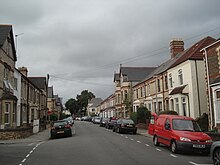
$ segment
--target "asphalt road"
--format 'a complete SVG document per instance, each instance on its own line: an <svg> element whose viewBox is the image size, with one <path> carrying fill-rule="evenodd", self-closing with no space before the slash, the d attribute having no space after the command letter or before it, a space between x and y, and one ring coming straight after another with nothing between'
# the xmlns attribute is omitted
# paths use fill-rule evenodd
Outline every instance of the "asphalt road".
<svg viewBox="0 0 220 165"><path fill-rule="evenodd" d="M206 165L212 164L210 157L197 154L172 154L169 148L161 146L157 147L154 146L151 138L140 135L124 134L118 134L94 124L81 121L75 121L75 133L72 137L55 139L39 142L15 144L0 144L0 165L64 165L74 165L72 164L82 165L147 165L145 164L154 165L168 164L171 165L184 165L188 164L199 165L199 164Z"/></svg>

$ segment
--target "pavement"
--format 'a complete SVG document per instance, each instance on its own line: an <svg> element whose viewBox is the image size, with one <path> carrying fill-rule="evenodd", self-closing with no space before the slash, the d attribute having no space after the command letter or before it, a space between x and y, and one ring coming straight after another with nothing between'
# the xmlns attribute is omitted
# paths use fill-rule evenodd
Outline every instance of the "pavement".
<svg viewBox="0 0 220 165"><path fill-rule="evenodd" d="M154 137L153 136L149 134L148 135L148 130L144 129L137 128L139 129L137 129L137 134L150 138Z"/></svg>
<svg viewBox="0 0 220 165"><path fill-rule="evenodd" d="M50 130L49 128L45 130L32 135L26 138L20 139L14 139L4 140L0 140L0 144L10 144L25 143L31 143L45 141L49 140L50 136Z"/></svg>

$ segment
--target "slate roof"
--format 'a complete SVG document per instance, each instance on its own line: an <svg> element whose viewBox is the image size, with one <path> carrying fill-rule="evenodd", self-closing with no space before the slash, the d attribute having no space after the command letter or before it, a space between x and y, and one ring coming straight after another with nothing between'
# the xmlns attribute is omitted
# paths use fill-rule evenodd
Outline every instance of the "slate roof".
<svg viewBox="0 0 220 165"><path fill-rule="evenodd" d="M121 67L120 70L120 74L121 72L123 76L127 76L128 80L128 81L132 81L137 82L142 80L153 71L154 71L156 67Z"/></svg>
<svg viewBox="0 0 220 165"><path fill-rule="evenodd" d="M100 98L93 98L87 103L92 104L92 107L97 107L99 104L100 106L100 104L103 100Z"/></svg>
<svg viewBox="0 0 220 165"><path fill-rule="evenodd" d="M35 85L39 88L41 89L45 89L46 87L46 77L28 77L29 80Z"/></svg>
<svg viewBox="0 0 220 165"><path fill-rule="evenodd" d="M13 52L14 60L17 61L17 59L15 47L14 38L12 29L12 25L0 25L0 46L1 48L7 39L9 32L10 34L11 41Z"/></svg>
<svg viewBox="0 0 220 165"><path fill-rule="evenodd" d="M209 36L205 38L204 38L196 43L188 49L181 53L177 55L178 57L177 61L170 67L174 67L180 64L181 63L185 62L187 60L203 60L204 54L203 56L203 52L199 51L203 48L211 44L217 40Z"/></svg>

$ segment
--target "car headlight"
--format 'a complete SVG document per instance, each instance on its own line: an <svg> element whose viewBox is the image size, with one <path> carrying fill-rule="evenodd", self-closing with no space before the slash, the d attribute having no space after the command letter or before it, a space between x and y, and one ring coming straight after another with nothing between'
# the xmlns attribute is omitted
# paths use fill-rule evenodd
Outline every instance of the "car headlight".
<svg viewBox="0 0 220 165"><path fill-rule="evenodd" d="M185 141L190 142L192 141L188 138L182 137L180 137L180 141Z"/></svg>
<svg viewBox="0 0 220 165"><path fill-rule="evenodd" d="M214 142L212 140L212 139L210 139L205 141L208 143Z"/></svg>

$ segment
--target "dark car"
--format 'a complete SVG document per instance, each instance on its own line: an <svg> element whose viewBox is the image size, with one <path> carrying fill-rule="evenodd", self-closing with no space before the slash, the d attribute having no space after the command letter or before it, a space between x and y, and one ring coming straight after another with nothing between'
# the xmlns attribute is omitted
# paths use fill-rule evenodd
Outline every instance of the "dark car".
<svg viewBox="0 0 220 165"><path fill-rule="evenodd" d="M211 147L210 154L214 165L220 165L220 141L217 141L213 143Z"/></svg>
<svg viewBox="0 0 220 165"><path fill-rule="evenodd" d="M58 137L64 136L71 137L72 135L72 131L71 127L72 127L68 122L64 120L59 120L61 121L55 121L52 126L51 129L50 134L51 132L51 137L52 139Z"/></svg>
<svg viewBox="0 0 220 165"><path fill-rule="evenodd" d="M118 118L117 123L115 123L113 130L113 132L122 133L130 133L130 132L134 134L138 133L137 132L137 129L133 121L134 120L128 119L119 119Z"/></svg>
<svg viewBox="0 0 220 165"><path fill-rule="evenodd" d="M100 127L105 127L107 122L108 122L109 119L107 118L101 118L100 123Z"/></svg>
<svg viewBox="0 0 220 165"><path fill-rule="evenodd" d="M106 122L106 126L104 126L108 129L112 129L114 125L117 121L117 119L113 118L114 119L110 119Z"/></svg>

